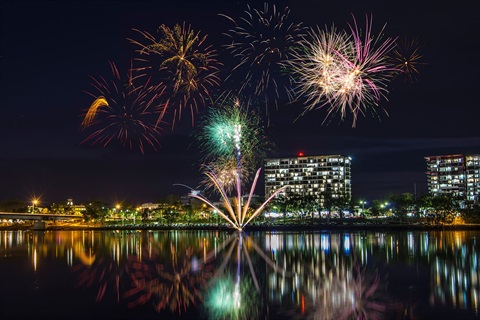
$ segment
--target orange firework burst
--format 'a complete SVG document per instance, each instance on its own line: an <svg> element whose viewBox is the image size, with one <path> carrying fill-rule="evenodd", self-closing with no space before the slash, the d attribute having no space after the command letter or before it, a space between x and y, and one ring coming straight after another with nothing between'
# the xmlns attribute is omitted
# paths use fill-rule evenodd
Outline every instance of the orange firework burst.
<svg viewBox="0 0 480 320"><path fill-rule="evenodd" d="M94 120L97 113L98 108L103 107L109 107L109 106L108 102L105 97L101 96L98 96L90 106L82 122L82 128L85 128L89 126L93 121Z"/></svg>
<svg viewBox="0 0 480 320"><path fill-rule="evenodd" d="M153 34L135 29L144 39L145 43L129 38L130 42L138 46L136 62L140 65L134 68L139 72L139 77L146 77L150 83L159 85L158 89L164 93L165 101L165 107L159 119L163 120L169 110L173 108L172 125L172 130L176 119L181 119L183 109L189 108L193 126L195 116L201 105L205 105L207 100L211 99L211 91L219 86L220 81L218 75L220 63L215 59L216 51L205 43L207 36L200 36L200 32L195 32L184 24L182 25L176 24L172 29L162 24L159 28L159 35L158 40Z"/></svg>
<svg viewBox="0 0 480 320"><path fill-rule="evenodd" d="M403 77L406 82L411 83L415 82L416 78L419 73L419 66L423 64L422 60L423 56L420 51L421 47L418 39L410 40L405 38L397 42L396 47L391 51L390 61L393 65L396 71L395 73L395 77Z"/></svg>

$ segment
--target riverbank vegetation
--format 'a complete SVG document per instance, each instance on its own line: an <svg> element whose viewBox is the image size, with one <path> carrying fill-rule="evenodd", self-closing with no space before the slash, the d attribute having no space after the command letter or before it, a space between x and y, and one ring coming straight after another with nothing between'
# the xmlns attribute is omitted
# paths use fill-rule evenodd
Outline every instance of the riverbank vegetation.
<svg viewBox="0 0 480 320"><path fill-rule="evenodd" d="M320 203L312 197L293 196L285 198L278 198L270 202L267 208L251 224L250 229L267 228L325 228L390 226L395 227L424 226L472 226L480 224L480 205L447 195L435 196L424 194L418 196L408 193L390 194L383 199L377 199L370 201L329 197L325 194ZM112 205L99 201L88 203L81 212L65 211L66 205L55 204L48 208L43 208L42 212L55 213L59 208L63 208L62 214L69 212L83 215L83 222L79 223L52 221L47 224L52 227L94 227L121 228L125 227L136 228L228 228L224 221L216 212L197 200L190 198L186 201L182 197L170 196L155 204L137 206L123 202ZM26 212L28 206L23 207L21 202L0 203L0 211L15 212ZM1 222L2 227L27 228L32 224L27 221L10 221ZM251 210L255 209L256 203L252 203Z"/></svg>

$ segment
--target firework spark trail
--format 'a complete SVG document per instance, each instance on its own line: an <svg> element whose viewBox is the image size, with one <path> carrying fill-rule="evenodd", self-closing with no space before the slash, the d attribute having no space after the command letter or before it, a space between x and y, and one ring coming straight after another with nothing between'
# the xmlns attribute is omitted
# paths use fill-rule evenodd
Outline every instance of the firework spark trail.
<svg viewBox="0 0 480 320"><path fill-rule="evenodd" d="M214 190L222 197L224 210L222 210L211 201L191 188L187 186L191 191L190 196L202 201L214 210L235 229L242 230L251 220L260 215L265 207L276 195L284 190L287 186L279 189L275 192L259 207L250 214L249 208L260 172L260 168L256 172L247 201L243 202L242 184L244 181L243 170L249 171L257 162L263 158L262 152L265 152L266 140L263 136L262 127L255 112L251 113L242 107L237 98L230 104L223 105L218 109L213 109L206 119L202 128L203 134L198 135L201 145L207 152L205 158L215 165L204 165L204 172L209 182L208 186L214 187ZM225 175L221 166L214 166L218 163L227 164L232 168L225 168L231 173L227 174L233 179L224 182ZM236 195L231 197L227 194L231 190L236 190ZM220 168L220 172L213 171Z"/></svg>
<svg viewBox="0 0 480 320"><path fill-rule="evenodd" d="M346 91L350 92L351 110L354 116L354 125L358 112L364 113L364 109L368 106L377 106L381 98L387 98L387 85L395 68L390 65L387 58L390 51L394 48L396 39L388 38L384 40L373 36L372 31L373 17L366 17L366 24L363 39L355 17L353 17L354 25L349 24L353 37L355 48L356 58L354 62L350 64L350 73L352 76L353 89L348 87ZM385 24L380 33L384 33ZM346 61L347 65L351 61Z"/></svg>
<svg viewBox="0 0 480 320"><path fill-rule="evenodd" d="M243 183L250 178L252 172L248 172L244 167L238 165L237 161L233 159L218 158L207 164L202 164L202 171L210 171L215 172L216 176L223 186L228 193L229 193L235 189L237 185L237 178L241 179L240 183L244 184ZM207 188L214 188L215 186L207 176L205 179L201 181L201 185L205 186Z"/></svg>
<svg viewBox="0 0 480 320"><path fill-rule="evenodd" d="M307 105L302 115L311 110L328 106L326 119L338 113L342 120L347 116L347 110L354 116L352 126L355 127L358 114L365 114L366 109L375 112L382 98L387 98L387 85L392 76L392 71L396 69L390 64L387 58L389 53L395 47L395 39L389 38L383 40L379 37L375 37L372 33L372 18L367 17L365 31L360 29L354 17L354 24L349 24L350 32L338 31L333 27L324 31L311 29L301 43L301 47L296 53L290 64L296 77L296 86L293 90L297 97L305 97Z"/></svg>
<svg viewBox="0 0 480 320"><path fill-rule="evenodd" d="M124 147L131 149L138 148L143 154L147 145L157 151L161 131L155 114L163 108L159 100L161 92L156 88L147 84L135 88L131 76L126 80L120 76L120 72L112 61L110 65L113 79L108 80L102 76L92 78L92 85L96 93L86 92L95 99L86 112L82 125L83 130L93 130L81 143L90 142L94 145L99 145L106 147L115 141Z"/></svg>
<svg viewBox="0 0 480 320"><path fill-rule="evenodd" d="M306 29L299 23L289 22L290 9L286 6L283 10L277 10L276 6L265 3L263 10L254 9L247 5L244 15L236 20L229 16L221 14L235 25L224 34L230 39L230 43L223 46L233 57L235 61L231 71L225 80L232 80L239 88L226 94L244 95L249 99L262 98L267 106L271 100L277 106L277 100L282 97L283 91L289 99L291 79L289 74L285 72L286 64L294 52L293 48L297 45ZM268 116L268 109L265 110Z"/></svg>
<svg viewBox="0 0 480 320"><path fill-rule="evenodd" d="M416 78L420 72L419 71L419 67L425 63L422 62L423 56L421 53L421 47L418 39L409 40L405 38L398 41L389 58L391 63L398 72L394 72L394 78L403 77L406 83L411 83L415 82Z"/></svg>
<svg viewBox="0 0 480 320"><path fill-rule="evenodd" d="M322 107L330 102L330 109L336 108L335 99L337 98L348 69L345 65L345 57L351 58L352 53L350 38L345 32L338 32L334 26L329 30L310 30L309 35L311 39L305 39L302 41L303 49L294 57L293 64L293 70L300 75L297 89L297 95L305 96L307 105L304 111L309 111L318 107Z"/></svg>
<svg viewBox="0 0 480 320"><path fill-rule="evenodd" d="M233 197L233 201L228 195L223 185L219 180L214 172L208 171L205 173L211 180L217 191L221 195L223 202L224 210L222 210L212 202L194 190L195 189L185 186L191 190L190 196L203 202L209 206L214 210L234 228L241 231L247 225L255 218L259 216L263 211L265 207L272 199L285 190L289 186L285 185L278 189L256 209L251 214L247 214L250 207L250 205L260 173L261 169L258 169L253 182L246 202L242 203L242 190L239 179L237 179L237 194ZM227 214L223 213L226 209Z"/></svg>
<svg viewBox="0 0 480 320"><path fill-rule="evenodd" d="M109 107L109 106L108 102L105 97L101 96L99 96L91 105L88 110L83 121L82 122L82 128L85 128L92 124L94 120L97 113L97 110L102 107Z"/></svg>
<svg viewBox="0 0 480 320"><path fill-rule="evenodd" d="M221 180L224 187L229 191L237 186L236 179L240 179L242 184L248 180L258 167L270 145L263 132L263 127L259 116L254 110L248 111L248 108L242 105L238 99L233 99L217 107L212 107L202 120L202 132L196 136L205 154L203 158L204 167L214 171L217 177ZM207 179L202 183L207 186L211 186L211 179Z"/></svg>
<svg viewBox="0 0 480 320"><path fill-rule="evenodd" d="M167 113L171 114L172 130L176 120L181 120L183 109L189 109L193 126L195 115L199 112L199 108L206 105L208 100L212 100L212 92L220 87L219 68L221 64L216 58L216 51L206 43L207 34L201 37L199 32L195 32L183 22L183 25L176 24L172 29L162 24L159 28L159 35L158 39L149 32L133 29L141 35L145 43L132 39L127 39L133 44L139 47L135 52L139 55L135 60L138 64L134 69L139 73L138 77L146 78L148 82L155 83L165 99L165 107L159 117L164 122Z"/></svg>

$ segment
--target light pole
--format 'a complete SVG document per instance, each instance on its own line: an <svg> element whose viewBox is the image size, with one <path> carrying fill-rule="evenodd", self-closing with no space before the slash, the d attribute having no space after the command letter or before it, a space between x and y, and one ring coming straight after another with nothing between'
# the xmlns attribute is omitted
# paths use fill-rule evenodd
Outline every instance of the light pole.
<svg viewBox="0 0 480 320"><path fill-rule="evenodd" d="M116 208L116 214L118 215L120 212L120 208L121 208L120 204L116 204L115 210ZM122 220L122 225L124 225L124 216L125 215L121 214Z"/></svg>
<svg viewBox="0 0 480 320"><path fill-rule="evenodd" d="M366 204L368 203L364 200L361 200L360 203L362 205L362 209L361 214L363 215L365 203Z"/></svg>
<svg viewBox="0 0 480 320"><path fill-rule="evenodd" d="M34 213L35 209L35 205L39 204L38 203L38 200L37 199L33 199L32 204L32 213Z"/></svg>

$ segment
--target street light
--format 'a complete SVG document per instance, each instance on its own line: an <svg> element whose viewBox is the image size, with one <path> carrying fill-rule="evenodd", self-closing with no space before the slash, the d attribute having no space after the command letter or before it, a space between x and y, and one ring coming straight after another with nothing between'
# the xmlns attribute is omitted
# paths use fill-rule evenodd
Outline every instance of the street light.
<svg viewBox="0 0 480 320"><path fill-rule="evenodd" d="M116 211L116 215L118 216L120 208L121 208L120 204L116 204L116 208L115 206ZM122 226L124 223L124 214L121 214L122 220Z"/></svg>
<svg viewBox="0 0 480 320"><path fill-rule="evenodd" d="M362 205L362 209L361 213L363 216L364 212L364 208L367 203L368 202L364 200L360 200L360 204Z"/></svg>
<svg viewBox="0 0 480 320"><path fill-rule="evenodd" d="M362 212L364 209L364 207L367 203L367 201L363 200L361 200L360 203L362 206Z"/></svg>
<svg viewBox="0 0 480 320"><path fill-rule="evenodd" d="M32 204L32 213L34 213L35 208L35 204L36 206L38 204L38 200L37 199L33 199Z"/></svg>
<svg viewBox="0 0 480 320"><path fill-rule="evenodd" d="M381 207L385 209L385 214L386 216L389 210L388 208L390 204L389 202L385 202L383 206Z"/></svg>

